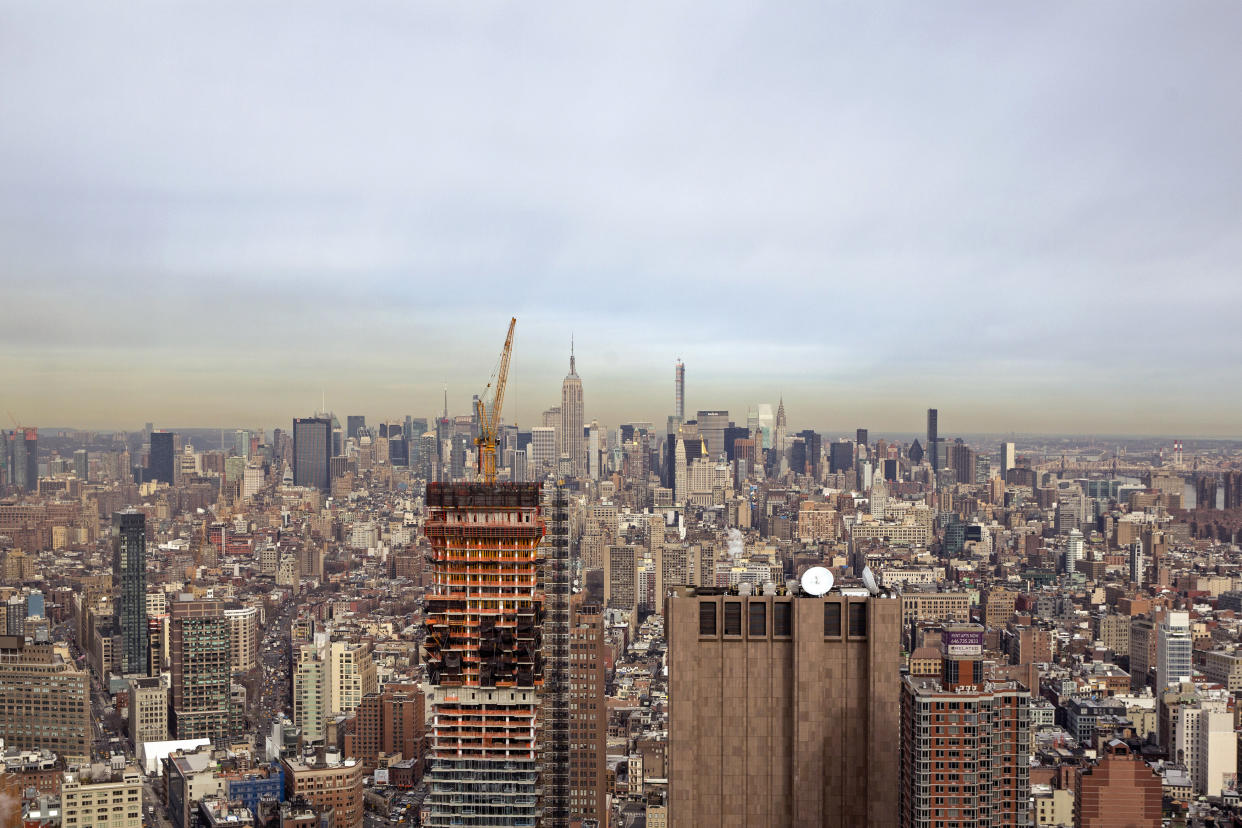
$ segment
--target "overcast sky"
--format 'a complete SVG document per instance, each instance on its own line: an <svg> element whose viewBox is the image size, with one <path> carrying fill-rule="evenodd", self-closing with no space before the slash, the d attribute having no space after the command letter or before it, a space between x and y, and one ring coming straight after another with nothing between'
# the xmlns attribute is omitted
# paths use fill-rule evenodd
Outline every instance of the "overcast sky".
<svg viewBox="0 0 1242 828"><path fill-rule="evenodd" d="M67 3L0 3L0 404L26 424L104 427L283 424L326 403L339 414L429 415L440 409L443 384L457 414L489 378L511 314L519 319L505 419L527 425L557 401L573 334L589 421L663 420L672 410L674 359L687 362L687 409L726 407L744 421L746 405L784 397L794 427L919 431L927 406L939 406L942 430L1238 435L1242 388L1242 3L648 3Z"/></svg>

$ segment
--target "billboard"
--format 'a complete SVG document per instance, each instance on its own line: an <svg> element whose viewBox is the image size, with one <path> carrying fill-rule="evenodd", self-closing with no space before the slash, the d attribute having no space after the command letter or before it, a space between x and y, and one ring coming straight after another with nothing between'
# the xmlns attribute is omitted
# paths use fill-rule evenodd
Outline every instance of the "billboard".
<svg viewBox="0 0 1242 828"><path fill-rule="evenodd" d="M964 657L977 656L982 654L984 635L982 630L975 629L967 630L945 630L942 634L942 646L944 654L948 656Z"/></svg>

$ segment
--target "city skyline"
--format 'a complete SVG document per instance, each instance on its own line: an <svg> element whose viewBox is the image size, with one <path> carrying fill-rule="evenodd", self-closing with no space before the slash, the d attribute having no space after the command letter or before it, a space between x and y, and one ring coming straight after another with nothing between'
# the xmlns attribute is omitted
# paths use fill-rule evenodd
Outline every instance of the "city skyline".
<svg viewBox="0 0 1242 828"><path fill-rule="evenodd" d="M786 398L795 423L841 422L912 431L928 404L953 413L951 430L1237 436L1238 391L1218 371L1242 355L1230 313L1238 305L1240 124L1233 105L1242 59L1232 43L1242 9L1221 4L1188 16L1168 5L1076 6L1034 16L1023 8L849 9L811 4L783 10L745 3L604 11L574 7L540 17L493 5L462 12L410 7L340 15L328 5L162 9L57 10L20 3L1 12L8 46L0 56L0 294L13 309L0 333L5 405L21 423L116 428L152 420L190 425L283 421L312 412L322 396L372 411L436 410L446 380L458 410L483 386L508 315L519 317L507 419L532 424L555 400L573 334L590 418L662 421L672 411L671 364L687 362L687 411Z"/></svg>
<svg viewBox="0 0 1242 828"><path fill-rule="evenodd" d="M0 740L0 825L63 828L498 828L1115 828L1242 824L1242 395L1236 309L1242 306L1242 4L897 2L416 3L305 1L77 4L0 0Z"/></svg>

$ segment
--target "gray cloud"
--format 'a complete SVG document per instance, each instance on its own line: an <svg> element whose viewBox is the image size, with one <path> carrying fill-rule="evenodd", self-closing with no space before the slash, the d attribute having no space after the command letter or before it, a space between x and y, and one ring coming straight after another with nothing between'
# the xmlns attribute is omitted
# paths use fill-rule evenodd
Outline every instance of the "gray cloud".
<svg viewBox="0 0 1242 828"><path fill-rule="evenodd" d="M282 422L327 393L345 409L430 412L447 378L460 408L489 373L509 313L521 317L509 411L528 422L556 398L569 332L576 334L590 417L664 419L673 358L690 366L691 406L736 408L784 393L799 425L918 429L921 408L937 403L965 429L1235 433L1238 287L1242 60L1234 43L1242 12L1235 4L867 4L629 4L624 7L285 3L75 7L29 2L0 5L0 367L23 419L118 426L180 417L184 423Z"/></svg>

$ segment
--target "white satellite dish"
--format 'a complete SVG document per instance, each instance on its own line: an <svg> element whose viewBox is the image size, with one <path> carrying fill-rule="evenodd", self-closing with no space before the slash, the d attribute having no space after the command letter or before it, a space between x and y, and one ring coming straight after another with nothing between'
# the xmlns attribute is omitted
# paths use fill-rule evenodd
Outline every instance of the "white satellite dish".
<svg viewBox="0 0 1242 828"><path fill-rule="evenodd" d="M865 566L861 576L864 584L872 595L878 595L881 590L869 565Z"/></svg>
<svg viewBox="0 0 1242 828"><path fill-rule="evenodd" d="M801 579L802 590L807 594L818 597L828 593L832 588L834 581L833 573L829 569L819 566L814 566L804 572Z"/></svg>

